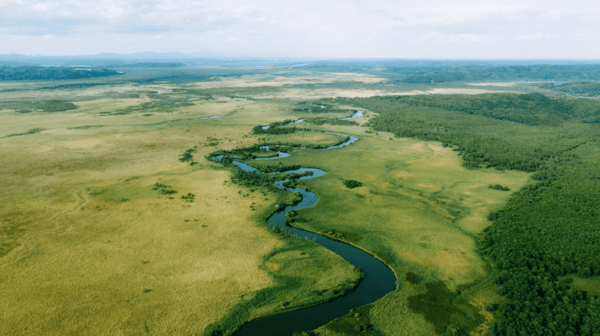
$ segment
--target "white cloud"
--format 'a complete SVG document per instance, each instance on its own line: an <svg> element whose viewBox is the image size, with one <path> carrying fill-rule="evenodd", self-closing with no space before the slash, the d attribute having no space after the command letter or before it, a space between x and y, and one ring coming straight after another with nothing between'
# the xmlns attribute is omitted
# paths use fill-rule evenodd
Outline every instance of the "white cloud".
<svg viewBox="0 0 600 336"><path fill-rule="evenodd" d="M43 45L25 45L26 37L54 36L53 43L61 44L63 52L75 54L106 51L202 51L203 48L260 55L375 57L428 57L439 52L437 45L444 45L446 55L454 57L469 57L476 54L480 57L495 57L509 50L511 55L530 54L533 46L521 45L523 41L536 44L537 57L543 57L545 51L562 44L576 45L586 43L586 49L577 47L562 51L574 57L585 51L581 57L600 58L600 47L588 46L600 28L597 18L600 14L600 4L577 6L577 0L566 2L555 0L535 1L495 0L485 3L475 0L446 1L438 0L424 0L417 2L393 0L319 0L289 1L255 0L194 1L182 0L103 0L97 3L86 0L0 0L0 53L14 52L51 54L55 48ZM95 42L87 44L68 44L73 38ZM110 41L135 41L127 45L111 44ZM10 40L17 44L5 44Z"/></svg>
<svg viewBox="0 0 600 336"><path fill-rule="evenodd" d="M548 39L552 38L556 35L542 33L538 32L538 33L522 35L518 36L518 39L523 40L529 40Z"/></svg>

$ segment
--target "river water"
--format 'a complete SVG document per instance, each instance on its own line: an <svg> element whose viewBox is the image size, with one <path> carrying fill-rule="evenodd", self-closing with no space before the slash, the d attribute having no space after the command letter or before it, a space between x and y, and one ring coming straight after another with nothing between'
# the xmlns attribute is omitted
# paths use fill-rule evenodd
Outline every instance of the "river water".
<svg viewBox="0 0 600 336"><path fill-rule="evenodd" d="M373 256L351 245L340 242L321 235L289 226L285 221L286 214L292 210L299 210L315 205L318 201L318 197L315 193L302 188L284 188L283 183L288 180L280 180L275 182L275 186L294 192L299 192L302 196L302 201L293 206L288 206L275 212L266 220L271 227L278 226L283 229L289 229L289 233L295 236L312 240L340 256L363 272L364 278L354 289L347 294L332 301L314 306L286 312L258 319L245 324L235 335L240 336L259 335L263 336L282 335L291 335L295 332L307 331L315 329L326 324L334 319L348 314L350 310L373 302L383 297L388 293L396 289L396 277L390 268ZM295 170L288 171L284 173L300 173L311 171L313 175L301 176L300 180L316 178L325 175L326 171L314 168L302 168ZM358 140L357 136L349 136L349 140L341 144L322 149L329 150L344 147ZM253 171L260 173L256 168L238 161L231 162L245 171ZM332 133L337 135L348 136L344 134ZM282 156L278 157L263 159L277 159ZM353 117L357 117L356 113Z"/></svg>

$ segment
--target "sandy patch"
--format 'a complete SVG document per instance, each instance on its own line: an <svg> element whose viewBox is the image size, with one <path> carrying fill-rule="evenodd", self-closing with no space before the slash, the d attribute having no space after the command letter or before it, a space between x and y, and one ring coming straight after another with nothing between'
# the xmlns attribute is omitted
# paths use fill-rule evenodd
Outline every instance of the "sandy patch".
<svg viewBox="0 0 600 336"><path fill-rule="evenodd" d="M475 86L487 86L506 87L511 87L515 86L521 83L513 82L486 82L482 83L469 83L466 85Z"/></svg>
<svg viewBox="0 0 600 336"><path fill-rule="evenodd" d="M350 90L346 89L300 89L292 88L277 92L255 95L254 97L263 99L268 98L283 98L300 100L337 97L354 98L362 98L387 95L398 95L402 93L398 92L390 92L378 90L358 90L354 89Z"/></svg>
<svg viewBox="0 0 600 336"><path fill-rule="evenodd" d="M220 78L215 81L201 82L197 82L190 86L197 88L205 88L246 87L263 87L267 86L274 87L278 87L286 85L324 84L328 83L343 82L377 83L386 80L372 75L352 73L337 73L317 74L307 71L301 71L299 72L294 72L294 76L268 75L249 75L238 78Z"/></svg>

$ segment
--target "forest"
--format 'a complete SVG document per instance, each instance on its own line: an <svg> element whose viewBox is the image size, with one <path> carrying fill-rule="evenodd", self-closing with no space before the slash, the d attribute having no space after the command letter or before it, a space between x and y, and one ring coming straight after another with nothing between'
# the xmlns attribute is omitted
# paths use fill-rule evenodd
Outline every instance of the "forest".
<svg viewBox="0 0 600 336"><path fill-rule="evenodd" d="M579 95L596 96L600 95L600 83L595 82L578 81L572 82L556 85L552 83L545 83L539 86L540 88L552 90L573 95Z"/></svg>
<svg viewBox="0 0 600 336"><path fill-rule="evenodd" d="M497 311L496 322L493 328L493 335L600 335L600 298L572 288L569 283L574 276L585 278L600 275L600 174L600 131L596 125L584 122L598 116L600 103L592 100L578 100L551 99L541 95L487 94L476 96L445 96L381 97L346 99L344 103L378 112L379 116L368 122L375 130L391 132L398 136L440 141L460 153L467 168L491 167L535 172L532 182L514 194L503 208L488 215L492 223L479 238L479 252L493 262L496 273L494 282L499 285L497 292L510 300L508 304L488 306L488 311Z"/></svg>
<svg viewBox="0 0 600 336"><path fill-rule="evenodd" d="M0 66L0 80L6 81L27 80L53 80L78 79L100 77L119 75L120 73L114 70L99 68L85 68L63 67L52 67L30 66L21 66L17 67L13 66Z"/></svg>
<svg viewBox="0 0 600 336"><path fill-rule="evenodd" d="M534 66L510 66L488 67L450 67L442 69L433 69L403 78L399 81L406 83L437 83L467 81L489 81L542 80L547 81L556 80L561 81L586 79L584 80L596 80L600 79L600 68L596 65L565 65L561 66L551 65L536 65Z"/></svg>

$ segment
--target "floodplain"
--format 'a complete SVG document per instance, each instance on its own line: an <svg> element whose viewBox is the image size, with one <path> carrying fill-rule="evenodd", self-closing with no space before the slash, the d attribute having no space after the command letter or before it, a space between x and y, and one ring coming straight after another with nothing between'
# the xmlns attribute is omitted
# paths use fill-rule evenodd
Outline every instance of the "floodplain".
<svg viewBox="0 0 600 336"><path fill-rule="evenodd" d="M226 97L200 101L172 112L145 116L144 111L118 114L118 110L148 102L147 98L105 98L101 96L77 103L77 110L50 113L39 111L20 113L7 109L1 113L1 195L2 241L0 290L3 314L0 320L1 329L14 335L181 334L198 334L209 324L220 319L233 307L263 288L278 289L278 283L271 275L305 278L305 269L311 270L310 285L286 291L271 304L258 305L250 317L280 310L285 300L301 303L304 291L333 288L356 276L352 267L336 255L315 244L292 242L257 225L258 218L283 196L272 192L240 188L230 183L230 173L203 158L215 149L251 145L259 140L248 132L255 123L287 118L276 105ZM140 91L158 89L114 86L112 90L129 95L144 95ZM178 161L180 154L189 148L195 148L196 165ZM327 142L332 136L319 137L309 133L307 143ZM302 251L302 259L293 254L294 247ZM327 295L307 301L327 299Z"/></svg>
<svg viewBox="0 0 600 336"><path fill-rule="evenodd" d="M382 260L397 276L397 289L378 301L352 310L348 315L311 332L318 335L436 335L457 332L482 336L493 327L495 316L486 307L507 302L493 281L497 270L476 251L491 213L501 209L514 193L531 183L532 172L493 168L467 169L457 149L440 142L401 137L372 129L368 124L379 112L347 104L336 105L334 98L508 92L520 93L530 89L524 84L397 84L375 74L271 69L256 73L178 82L134 83L95 79L103 85L66 89L47 89L47 83L2 83L0 95L0 305L0 329L14 335L202 335L233 334L245 321L321 303L344 294L360 281L360 273L344 259L315 243L272 230L265 221L291 195L283 190L234 183L230 169L208 159L210 153L262 144L289 144L291 156L276 160L281 164L323 169L329 173L319 178L297 182L319 195L318 204L298 212L291 225L354 245ZM352 120L353 124L312 123L308 121L277 127L295 132L254 134L253 128L287 120L348 117L355 110L364 110L364 115ZM315 106L337 106L334 112L298 110L298 104L308 101ZM576 286L598 292L597 279L575 279ZM346 134L360 138L349 146L328 150L319 149L342 142ZM273 164L274 160L248 161L254 168ZM362 185L349 189L346 180L359 181ZM274 152L254 152L257 157L269 158ZM510 190L493 189L496 184Z"/></svg>

